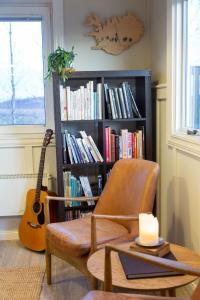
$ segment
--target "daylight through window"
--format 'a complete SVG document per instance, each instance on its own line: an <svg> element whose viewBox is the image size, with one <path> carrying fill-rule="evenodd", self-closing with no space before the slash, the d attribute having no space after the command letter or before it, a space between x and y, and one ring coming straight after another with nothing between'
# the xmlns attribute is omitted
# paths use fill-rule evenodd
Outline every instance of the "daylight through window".
<svg viewBox="0 0 200 300"><path fill-rule="evenodd" d="M44 93L43 70L42 39L42 23L41 18L24 19L20 18L14 19L10 19L0 18L0 125L45 125L45 108Z"/></svg>
<svg viewBox="0 0 200 300"><path fill-rule="evenodd" d="M185 106L185 114L184 118L186 127L196 128L200 128L200 19L199 15L200 9L200 0L187 0L186 3L185 23L186 33L185 35L187 40L185 44L186 46L186 64L185 68L186 86L185 96L186 101Z"/></svg>

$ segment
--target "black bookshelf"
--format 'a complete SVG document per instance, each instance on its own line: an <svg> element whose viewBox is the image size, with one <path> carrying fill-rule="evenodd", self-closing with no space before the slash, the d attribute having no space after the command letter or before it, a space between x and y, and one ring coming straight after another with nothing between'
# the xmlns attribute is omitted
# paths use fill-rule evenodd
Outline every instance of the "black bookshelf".
<svg viewBox="0 0 200 300"><path fill-rule="evenodd" d="M78 89L81 85L85 85L89 81L94 81L94 88L99 82L103 86L105 82L110 87L117 87L126 81L131 86L133 85L135 89L135 99L138 108L141 114L141 118L123 119L108 119L107 109L105 100L104 92L102 88L102 120L75 120L61 121L60 104L60 79L58 75L54 74L53 79L54 103L55 130L56 144L57 176L57 191L59 196L64 196L63 171L71 171L75 177L80 175L91 176L96 176L102 173L103 185L106 183L106 172L113 167L113 163L106 163L105 156L105 138L104 131L107 126L114 128L118 134L123 129L127 129L131 131L135 131L142 126L144 129L144 158L150 160L154 160L155 156L155 128L152 128L156 121L151 117L155 115L151 92L151 74L149 70L129 70L127 71L82 71L72 73L70 77L65 84L65 87L69 85L72 90ZM88 163L70 164L68 159L67 163L63 163L63 139L62 135L64 130L68 130L72 135L73 133L76 137L80 130L85 130L87 134L92 136L100 152L104 159L104 162L100 163Z"/></svg>

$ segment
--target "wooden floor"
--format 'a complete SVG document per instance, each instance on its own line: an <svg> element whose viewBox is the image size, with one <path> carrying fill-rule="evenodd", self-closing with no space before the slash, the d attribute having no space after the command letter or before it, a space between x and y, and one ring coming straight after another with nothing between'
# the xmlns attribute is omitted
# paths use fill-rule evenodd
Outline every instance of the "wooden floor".
<svg viewBox="0 0 200 300"><path fill-rule="evenodd" d="M90 287L89 283L85 277L78 271L68 264L57 258L53 256L52 261L52 267L53 283L50 287L46 283L46 274L45 276L43 285L40 297L40 300L79 300L89 291ZM25 248L21 245L19 241L0 241L0 266L24 266L45 265L45 260L44 253L37 253L29 250ZM180 295L188 295L186 289L178 289L177 294Z"/></svg>

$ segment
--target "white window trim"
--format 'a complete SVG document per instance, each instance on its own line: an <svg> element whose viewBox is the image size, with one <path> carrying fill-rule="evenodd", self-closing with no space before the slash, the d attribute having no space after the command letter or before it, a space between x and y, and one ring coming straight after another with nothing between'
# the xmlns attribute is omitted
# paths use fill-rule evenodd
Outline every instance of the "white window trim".
<svg viewBox="0 0 200 300"><path fill-rule="evenodd" d="M46 24L45 29L50 28L52 32L47 32L43 34L43 38L49 36L49 38L45 41L46 45L47 53L45 53L44 68L44 73L47 68L47 56L52 50L57 48L58 45L63 46L64 29L63 22L63 0L39 0L35 1L31 0L0 0L0 15L2 15L2 12L6 13L6 8L10 15L14 15L18 14L22 15L21 11L23 10L23 14L30 15L32 14L37 15L42 15L45 19ZM52 82L48 80L45 82L46 118L46 125L44 126L37 125L35 126L30 125L26 126L27 125L19 126L21 125L13 126L0 126L0 147L8 145L18 145L36 143L43 138L44 133L47 128L54 128L54 122L53 93ZM50 19L50 18L52 18L52 23ZM46 10L49 9L49 12Z"/></svg>
<svg viewBox="0 0 200 300"><path fill-rule="evenodd" d="M166 131L167 143L168 145L195 155L196 156L200 157L200 136L194 136L186 135L188 134L181 129L181 104L181 97L183 96L181 86L184 75L182 71L183 67L182 62L182 57L184 54L181 49L183 33L181 28L176 26L180 26L180 18L182 18L180 6L178 10L176 4L180 5L185 0L168 0L167 3L167 96L168 102L166 116L167 114L167 122ZM179 32L177 37L177 31Z"/></svg>

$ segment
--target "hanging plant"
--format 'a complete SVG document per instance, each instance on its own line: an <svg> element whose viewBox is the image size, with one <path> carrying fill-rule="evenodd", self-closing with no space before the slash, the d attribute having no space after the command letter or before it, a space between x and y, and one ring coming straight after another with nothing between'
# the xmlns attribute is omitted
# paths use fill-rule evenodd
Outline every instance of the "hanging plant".
<svg viewBox="0 0 200 300"><path fill-rule="evenodd" d="M62 48L59 46L55 51L49 54L48 59L48 71L46 76L45 79L51 79L54 72L56 72L60 77L63 82L65 82L74 70L72 66L72 64L74 60L76 54L74 52L74 48L73 46L71 51L67 51Z"/></svg>

